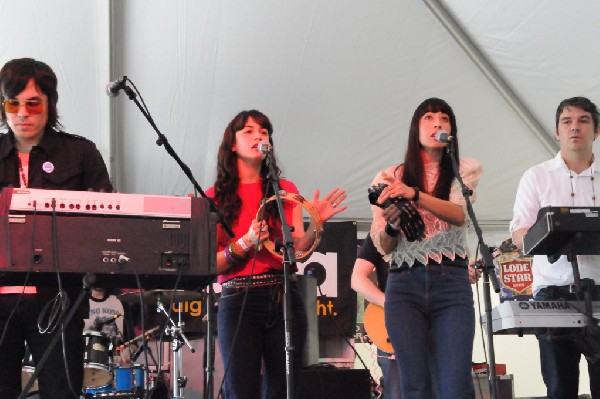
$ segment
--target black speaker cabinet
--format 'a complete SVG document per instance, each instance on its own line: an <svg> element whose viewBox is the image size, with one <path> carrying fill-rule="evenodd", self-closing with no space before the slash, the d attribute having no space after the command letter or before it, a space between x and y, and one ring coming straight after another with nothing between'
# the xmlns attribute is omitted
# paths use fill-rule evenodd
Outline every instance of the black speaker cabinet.
<svg viewBox="0 0 600 399"><path fill-rule="evenodd" d="M345 369L330 367L326 368L320 367L304 368L299 382L302 384L303 399L329 399L333 398L356 399L370 399L370 375L368 370L364 369Z"/></svg>

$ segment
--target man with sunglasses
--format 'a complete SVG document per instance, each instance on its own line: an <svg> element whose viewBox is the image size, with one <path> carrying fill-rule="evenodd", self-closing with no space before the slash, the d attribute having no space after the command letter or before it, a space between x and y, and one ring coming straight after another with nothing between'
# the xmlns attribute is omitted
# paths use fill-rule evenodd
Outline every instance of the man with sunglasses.
<svg viewBox="0 0 600 399"><path fill-rule="evenodd" d="M0 136L0 187L106 191L113 191L106 167L101 155L95 145L87 139L61 131L56 105L58 98L56 74L45 63L29 58L9 60L0 71L0 126L8 131ZM21 287L3 286L0 276L0 366L0 398L15 399L21 391L21 365L27 341L36 364L50 345L54 333L61 333L59 326L53 333L39 333L38 316L44 305L57 295L57 287ZM81 308L70 323L64 327L64 336L58 341L38 377L40 398L78 398L81 392L83 372L83 320L90 310ZM66 287L69 300L68 306L74 302L81 287ZM63 341L65 345L63 358Z"/></svg>

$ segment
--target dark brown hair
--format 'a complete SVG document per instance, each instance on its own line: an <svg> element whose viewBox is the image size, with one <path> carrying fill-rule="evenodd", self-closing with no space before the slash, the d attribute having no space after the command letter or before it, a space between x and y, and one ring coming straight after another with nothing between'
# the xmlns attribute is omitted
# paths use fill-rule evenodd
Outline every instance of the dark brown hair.
<svg viewBox="0 0 600 399"><path fill-rule="evenodd" d="M35 60L31 58L12 59L4 65L0 71L0 96L1 102L14 98L25 89L30 79L33 79L36 85L42 93L46 95L48 99L48 119L46 127L59 128L58 116L56 104L58 100L57 83L57 79L55 74L49 66L43 62ZM0 107L0 111L2 119L1 125L6 126L6 115L3 107Z"/></svg>
<svg viewBox="0 0 600 399"><path fill-rule="evenodd" d="M249 118L252 118L255 122L268 131L270 145L273 146L272 136L273 128L269 118L261 112L257 110L249 110L241 112L232 119L226 128L218 151L217 172L217 178L214 186L215 194L215 201L223 212L227 222L231 224L235 224L239 216L241 209L241 199L238 194L239 180L239 176L237 166L237 154L231 150L235 144L236 132L244 128ZM266 178L269 171L269 169L264 159L261 165L260 175L263 179L262 190L263 195L273 195L272 191L268 186L268 182ZM265 209L268 216L275 216L277 212L274 201L271 201ZM278 178L281 172L276 162L274 150L273 149L271 161Z"/></svg>
<svg viewBox="0 0 600 399"><path fill-rule="evenodd" d="M421 103L414 112L411 122L402 178L402 182L411 187L417 186L422 191L426 191L425 182L424 168L421 156L421 146L419 138L419 126L421 118L428 112L436 113L441 112L449 115L451 126L451 132L456 159L459 159L458 142L458 130L455 116L452 109L444 100L437 98L429 98ZM439 176L432 194L436 197L447 200L449 196L452 182L455 176L452 166L451 155L444 150L439 166Z"/></svg>
<svg viewBox="0 0 600 399"><path fill-rule="evenodd" d="M596 105L592 101L585 97L574 97L563 100L559 105L556 112L556 129L558 127L560 116L565 108L570 106L578 108L586 112L590 113L593 121L594 127L594 131L596 131L598 127L599 123L599 111Z"/></svg>

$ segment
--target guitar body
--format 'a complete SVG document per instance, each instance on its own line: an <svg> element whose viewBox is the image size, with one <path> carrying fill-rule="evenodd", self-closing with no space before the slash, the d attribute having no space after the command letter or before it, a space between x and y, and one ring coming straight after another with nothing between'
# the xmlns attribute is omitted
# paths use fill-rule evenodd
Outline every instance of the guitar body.
<svg viewBox="0 0 600 399"><path fill-rule="evenodd" d="M385 326L385 322L384 309L377 305L370 303L366 308L364 314L364 327L368 336L377 347L385 352L393 354L394 351Z"/></svg>

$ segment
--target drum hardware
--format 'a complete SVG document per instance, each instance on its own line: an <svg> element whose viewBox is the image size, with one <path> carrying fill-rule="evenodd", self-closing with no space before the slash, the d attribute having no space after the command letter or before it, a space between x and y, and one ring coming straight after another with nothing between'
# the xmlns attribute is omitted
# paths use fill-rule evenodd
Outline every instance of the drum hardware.
<svg viewBox="0 0 600 399"><path fill-rule="evenodd" d="M178 314L178 323L176 324L172 319L158 296L157 300L157 312L161 312L165 314L170 325L165 328L165 334L172 337L171 347L172 349L172 370L171 374L172 390L172 399L184 399L184 389L187 383L187 377L182 375L183 357L181 350L183 344L185 344L193 354L196 349L192 347L185 335L183 331L184 324L181 320L181 313Z"/></svg>
<svg viewBox="0 0 600 399"><path fill-rule="evenodd" d="M182 318L184 327L183 331L188 340L193 340L198 339L204 336L204 330L202 320L199 316L202 304L205 298L205 293L201 292L182 290L152 290L141 292L143 303L149 307L151 314L147 321L147 325L156 327L146 332L146 339L153 338L163 341L170 341L171 336L166 336L164 330L156 332L168 323L163 313L159 311L154 311L156 304L159 299L164 303L166 308L171 308L172 312L182 314ZM140 304L140 292L131 292L117 296L121 300L133 304ZM143 338L140 334L135 340L140 340Z"/></svg>

